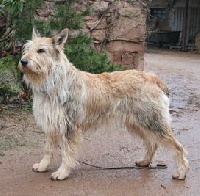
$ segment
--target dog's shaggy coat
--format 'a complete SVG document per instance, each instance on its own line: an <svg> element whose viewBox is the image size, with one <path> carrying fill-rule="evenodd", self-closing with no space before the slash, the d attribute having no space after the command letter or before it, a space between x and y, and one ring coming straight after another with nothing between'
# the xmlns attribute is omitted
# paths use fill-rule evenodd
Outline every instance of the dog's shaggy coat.
<svg viewBox="0 0 200 196"><path fill-rule="evenodd" d="M82 134L87 130L93 130L98 129L103 125L107 124L111 127L119 125L123 125L128 131L141 137L144 141L146 152L144 159L135 163L140 166L147 166L151 163L157 147L161 145L171 151L177 166L176 171L172 178L179 179L185 179L188 168L188 162L184 155L184 150L180 143L177 142L173 136L170 123L169 108L168 90L164 83L155 75L135 70L121 71L117 71L112 73L92 74L77 70L68 60L63 52L63 48L68 36L68 30L65 29L51 38L41 37L34 29L33 33L32 40L27 42L24 47L23 56L19 63L19 68L24 74L25 80L31 87L34 93L33 104L33 111L37 124L41 126L46 135L46 149L44 157L41 162L33 165L33 171L39 172L43 172L47 170L53 156L54 151L59 145L62 155L62 163L58 170L51 175L52 180L61 180L65 179L69 176L71 169L75 167L78 149L82 140Z"/></svg>

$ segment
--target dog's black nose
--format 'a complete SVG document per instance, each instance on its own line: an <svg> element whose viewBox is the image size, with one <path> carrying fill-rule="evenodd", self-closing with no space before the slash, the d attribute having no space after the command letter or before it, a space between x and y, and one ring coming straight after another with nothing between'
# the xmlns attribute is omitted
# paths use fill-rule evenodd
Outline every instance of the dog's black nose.
<svg viewBox="0 0 200 196"><path fill-rule="evenodd" d="M25 59L21 59L20 61L22 65L22 66L26 67L28 64L28 60L24 58Z"/></svg>

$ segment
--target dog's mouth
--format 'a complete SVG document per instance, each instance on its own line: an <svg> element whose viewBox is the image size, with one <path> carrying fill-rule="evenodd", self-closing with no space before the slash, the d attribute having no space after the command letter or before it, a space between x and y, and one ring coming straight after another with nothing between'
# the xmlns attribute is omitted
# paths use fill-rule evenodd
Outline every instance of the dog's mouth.
<svg viewBox="0 0 200 196"><path fill-rule="evenodd" d="M37 70L40 70L36 67L32 66L32 61L34 60L30 59L32 60L28 60L24 58L22 58L19 62L18 66L21 71L25 74L32 74L40 76L39 75L39 71Z"/></svg>
<svg viewBox="0 0 200 196"><path fill-rule="evenodd" d="M32 66L30 64L26 66L24 66L20 61L18 65L18 66L21 72L25 75L26 75L27 79L32 83L40 83L42 80L43 76L42 76L43 74L36 70L33 70Z"/></svg>
<svg viewBox="0 0 200 196"><path fill-rule="evenodd" d="M26 65L28 66L23 66L21 62L19 62L18 66L21 72L23 72L25 74L37 74L29 67L31 66Z"/></svg>
<svg viewBox="0 0 200 196"><path fill-rule="evenodd" d="M19 68L21 72L25 73L27 71L27 67L22 66L22 65L19 61L18 68Z"/></svg>

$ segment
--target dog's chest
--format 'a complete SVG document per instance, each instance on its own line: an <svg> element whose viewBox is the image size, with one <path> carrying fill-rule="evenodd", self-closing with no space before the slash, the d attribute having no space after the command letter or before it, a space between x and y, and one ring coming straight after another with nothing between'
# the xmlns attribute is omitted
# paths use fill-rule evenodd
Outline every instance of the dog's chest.
<svg viewBox="0 0 200 196"><path fill-rule="evenodd" d="M74 100L69 100L67 101L63 104L60 102L59 97L52 97L46 96L43 94L34 94L33 105L33 113L36 121L38 125L42 127L44 131L56 130L60 130L65 129L67 124L71 123L75 125L76 124L80 124L81 118L83 117L83 113L81 108L79 105L79 103Z"/></svg>
<svg viewBox="0 0 200 196"><path fill-rule="evenodd" d="M36 121L39 126L40 126L46 131L49 129L54 129L59 127L63 124L65 117L64 109L60 104L56 103L58 101L56 100L53 102L46 96L38 94L34 94L33 105L33 113Z"/></svg>

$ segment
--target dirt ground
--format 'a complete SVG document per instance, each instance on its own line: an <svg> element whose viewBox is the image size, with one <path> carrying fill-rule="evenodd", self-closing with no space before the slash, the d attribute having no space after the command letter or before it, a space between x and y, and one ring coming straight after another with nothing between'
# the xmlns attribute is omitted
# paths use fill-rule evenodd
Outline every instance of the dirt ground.
<svg viewBox="0 0 200 196"><path fill-rule="evenodd" d="M93 195L101 196L114 195L157 196L167 195L174 196L196 196L200 195L200 124L200 55L188 53L161 51L150 49L145 55L145 67L146 71L156 73L163 79L170 89L170 98L171 102L170 111L173 120L172 125L175 137L179 140L188 151L187 157L190 163L190 168L186 180L182 181L172 180L171 176L174 168L174 163L168 153L161 149L158 152L154 160L153 164L162 162L167 165L167 169L137 169L101 170L84 164L80 162L66 181L50 181L50 174L58 168L60 161L60 156L57 156L52 165L48 173L36 173L32 172L32 165L40 160L43 155L44 134L35 125L32 114L28 111L12 109L0 111L0 195L65 195L72 196ZM86 135L81 149L79 160L91 164L104 167L125 167L134 166L134 162L142 156L143 150L141 141L133 138L123 130L114 130L109 132L104 130L90 135Z"/></svg>

